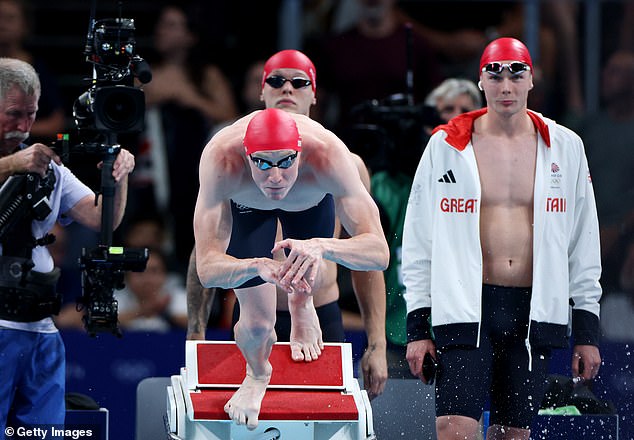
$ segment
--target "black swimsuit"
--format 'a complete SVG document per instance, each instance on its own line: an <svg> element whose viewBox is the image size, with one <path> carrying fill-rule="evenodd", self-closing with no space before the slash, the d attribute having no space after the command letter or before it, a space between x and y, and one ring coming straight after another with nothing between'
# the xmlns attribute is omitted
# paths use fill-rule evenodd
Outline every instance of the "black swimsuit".
<svg viewBox="0 0 634 440"><path fill-rule="evenodd" d="M271 251L275 243L278 219L281 224L284 238L300 239L307 239L319 237L332 238L334 233L335 215L335 207L332 195L328 194L315 206L303 211L292 212L279 209L267 210L260 210L237 204L231 200L231 207L233 222L230 242L227 250L227 254L240 259L247 258L261 257L272 258ZM260 277L256 277L236 288L243 288L257 286L265 283Z"/></svg>

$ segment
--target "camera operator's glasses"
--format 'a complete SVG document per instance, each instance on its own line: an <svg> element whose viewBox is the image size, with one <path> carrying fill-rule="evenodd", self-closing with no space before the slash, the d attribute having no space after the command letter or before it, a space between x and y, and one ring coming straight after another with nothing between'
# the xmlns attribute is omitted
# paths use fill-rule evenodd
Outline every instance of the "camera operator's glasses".
<svg viewBox="0 0 634 440"><path fill-rule="evenodd" d="M290 82L293 88L296 89L304 88L309 86L312 84L310 80L300 77L295 77L290 79L280 76L275 75L273 76L269 76L265 81L267 84L276 89L281 88L287 81Z"/></svg>
<svg viewBox="0 0 634 440"><path fill-rule="evenodd" d="M287 169L291 167L298 154L296 151L295 153L283 158L275 163L267 160L249 155L250 158L254 163L257 168L261 170L267 170L271 169L275 167L282 169Z"/></svg>
<svg viewBox="0 0 634 440"><path fill-rule="evenodd" d="M531 70L529 65L522 62L517 61L515 62L507 63L503 63L495 62L487 64L482 68L482 72L499 75L503 72L504 68L507 68L510 73L515 76Z"/></svg>

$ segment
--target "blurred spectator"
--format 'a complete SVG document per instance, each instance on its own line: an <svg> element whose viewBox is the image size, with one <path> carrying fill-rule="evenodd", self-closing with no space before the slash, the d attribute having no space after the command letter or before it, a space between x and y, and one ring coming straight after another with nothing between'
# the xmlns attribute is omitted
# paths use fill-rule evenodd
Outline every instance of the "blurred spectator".
<svg viewBox="0 0 634 440"><path fill-rule="evenodd" d="M481 51L487 42L487 38L484 31L473 28L472 25L450 29L438 28L426 25L410 15L405 9L422 2L397 2L394 8L395 13L399 21L403 23L411 23L414 31L427 41L431 48L436 51L441 58L443 73L456 73L452 70L445 72L444 64L451 63L451 69L455 69L457 64L479 57ZM310 49L319 41L329 36L345 32L356 26L362 14L363 3L371 6L372 2L361 2L357 0L309 0L304 2L303 28L305 43ZM436 17L444 14L435 14L439 2L424 2L422 15ZM451 2L451 9L459 8L463 11L465 5L455 2ZM438 19L434 24L438 25ZM443 25L448 23L444 20Z"/></svg>
<svg viewBox="0 0 634 440"><path fill-rule="evenodd" d="M65 124L65 116L61 96L57 84L57 80L43 60L29 52L24 44L32 30L32 16L30 6L27 0L0 0L0 57L6 57L19 59L32 65L38 74L42 88L41 96L38 105L37 119L33 125L27 143L42 142L48 144L56 139L56 135L64 130Z"/></svg>
<svg viewBox="0 0 634 440"><path fill-rule="evenodd" d="M149 107L159 106L166 103L175 103L186 109L193 109L199 111L211 126L231 122L237 115L236 107L230 84L218 66L205 62L209 58L202 52L203 46L199 43L197 21L202 17L195 17L196 9L187 10L175 3L162 8L158 20L155 25L154 48L158 57L151 65L153 76L152 81L145 86L146 98Z"/></svg>
<svg viewBox="0 0 634 440"><path fill-rule="evenodd" d="M424 25L409 16L402 10L398 8L397 12L401 20L405 22L411 22L415 31L427 40L432 48L440 55L441 72L443 76L452 75L457 75L465 73L472 73L468 69L472 67L471 61L477 59L488 40L485 32L471 27L471 25L450 30L437 29L433 27ZM453 8L461 7L454 4L449 6Z"/></svg>
<svg viewBox="0 0 634 440"><path fill-rule="evenodd" d="M262 96L262 73L264 69L265 60L257 60L249 65L244 76L244 82L241 91L241 113L246 114L256 110L263 109L265 108Z"/></svg>
<svg viewBox="0 0 634 440"><path fill-rule="evenodd" d="M434 108L439 118L443 123L447 122L454 117L460 114L481 108L482 104L482 96L476 85L471 80L456 78L448 78L430 92L424 101L425 105ZM429 127L428 133L431 134L431 130L435 127Z"/></svg>
<svg viewBox="0 0 634 440"><path fill-rule="evenodd" d="M168 218L168 230L174 244L174 254L184 276L190 251L194 244L192 218L198 186L198 168L200 153L213 132L237 116L237 109L230 83L218 67L207 62L209 58L200 44L194 19L202 19L195 9L190 10L175 4L171 4L162 8L155 26L154 43L156 58L148 57L153 73L153 80L144 87L147 105L146 118L146 128L140 143L136 170L131 183L130 205L135 207L137 212L157 209Z"/></svg>
<svg viewBox="0 0 634 440"><path fill-rule="evenodd" d="M360 15L360 3L356 0L305 0L303 3L302 26L302 33L304 44L309 50L313 49L315 44L327 37L341 33L355 27Z"/></svg>
<svg viewBox="0 0 634 440"><path fill-rule="evenodd" d="M414 100L420 102L429 90L440 81L436 55L422 36L415 32L411 32L411 47L408 43L408 27L397 12L396 0L358 0L360 7L360 16L356 27L342 33L325 39L320 46L320 58L316 61L320 68L320 83L325 96L318 99L327 101L327 105L320 108L321 115L317 115L326 125L330 126L354 149L346 133L356 118L352 113L371 100L382 100L398 94L402 95L411 92ZM407 79L408 67L413 74L413 81L408 85ZM365 159L363 152L357 152Z"/></svg>
<svg viewBox="0 0 634 440"><path fill-rule="evenodd" d="M170 257L173 244L170 240L164 218L155 212L148 212L143 214L138 214L134 217L129 219L124 232L123 241L123 245L128 248L147 248L151 250L156 250L161 252L165 261L169 275L168 280L171 285L179 286L185 283L183 274L178 271L179 265Z"/></svg>
<svg viewBox="0 0 634 440"><path fill-rule="evenodd" d="M627 244L623 239L634 229L634 155L634 69L634 52L619 50L611 55L603 68L602 77L602 102L600 111L596 114L588 115L579 129L585 145L594 188L600 225L602 260L603 269L601 283L607 296L611 291L619 290L618 280Z"/></svg>
<svg viewBox="0 0 634 440"><path fill-rule="evenodd" d="M124 289L114 292L119 304L119 321L122 329L146 331L166 332L175 328L185 329L187 325L187 303L184 285L177 286L168 282L168 273L164 255L160 250L152 249L144 272L126 272Z"/></svg>
<svg viewBox="0 0 634 440"><path fill-rule="evenodd" d="M145 215L140 214L135 217L130 219L125 229L124 246L134 248L143 248L158 249L168 255L170 248L169 238L167 235L165 223L162 217L157 213L145 213Z"/></svg>
<svg viewBox="0 0 634 440"><path fill-rule="evenodd" d="M578 6L578 2L573 0L563 0L554 2L541 2L543 22L552 30L552 37L554 41L547 36L543 37L542 49L547 55L555 58L551 62L553 71L544 73L553 78L553 89L550 94L552 101L560 100L564 105L558 108L553 102L550 103L555 112L551 117L566 117L574 123L571 119L583 116L585 108L581 82L581 64L579 56ZM544 57L540 56L540 65L544 66ZM548 51L548 45L555 47L555 51ZM561 93L554 93L559 89Z"/></svg>

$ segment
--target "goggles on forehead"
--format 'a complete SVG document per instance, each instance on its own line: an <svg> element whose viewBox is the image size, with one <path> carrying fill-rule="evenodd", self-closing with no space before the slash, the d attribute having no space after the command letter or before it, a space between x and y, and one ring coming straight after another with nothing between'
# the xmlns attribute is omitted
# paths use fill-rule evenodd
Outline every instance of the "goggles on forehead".
<svg viewBox="0 0 634 440"><path fill-rule="evenodd" d="M516 61L514 62L506 63L494 62L486 64L482 69L482 72L499 75L503 72L504 68L507 68L509 72L513 75L518 75L524 72L531 70L529 65L522 62Z"/></svg>
<svg viewBox="0 0 634 440"><path fill-rule="evenodd" d="M270 86L277 89L283 87L286 82L290 82L293 88L298 89L310 86L312 84L310 80L300 77L296 77L289 79L282 76L277 75L273 75L266 78L265 82Z"/></svg>
<svg viewBox="0 0 634 440"><path fill-rule="evenodd" d="M261 170L268 170L272 168L277 167L281 169L287 169L291 167L298 154L296 151L295 153L283 158L275 163L271 161L257 157L253 157L253 155L249 155L250 158L254 163L257 168Z"/></svg>

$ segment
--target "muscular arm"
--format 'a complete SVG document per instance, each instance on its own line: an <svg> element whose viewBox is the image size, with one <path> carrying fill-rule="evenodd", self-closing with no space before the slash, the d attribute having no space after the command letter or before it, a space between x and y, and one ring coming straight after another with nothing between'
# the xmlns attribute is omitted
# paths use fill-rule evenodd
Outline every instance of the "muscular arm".
<svg viewBox="0 0 634 440"><path fill-rule="evenodd" d="M216 288L204 288L200 282L197 274L195 249L193 249L190 257L186 280L187 302L188 317L187 322L187 340L205 340L205 335L206 327L209 317L216 292Z"/></svg>
<svg viewBox="0 0 634 440"><path fill-rule="evenodd" d="M367 272L351 271L352 284L360 310L368 340L368 346L373 346L385 349L386 342L385 333L385 315L386 311L385 290L385 284L383 273L379 271L369 271Z"/></svg>
<svg viewBox="0 0 634 440"><path fill-rule="evenodd" d="M336 202L336 208L343 227L350 233L350 238L315 238L300 241L287 239L275 244L274 251L283 248L291 248L291 254L284 264L281 273L286 273L296 257L293 253L297 249L299 253L307 255L314 259L323 258L357 271L381 271L386 269L389 259L389 251L380 224L378 209L371 197L361 185L362 190L340 197Z"/></svg>
<svg viewBox="0 0 634 440"><path fill-rule="evenodd" d="M201 284L205 287L216 287L229 288L236 287L258 275L258 259L254 258L244 259L238 259L228 255L224 251L227 247L230 239L231 227L232 222L229 201L218 201L212 204L207 196L208 190L203 188L207 185L201 182L201 187L194 217L194 225L196 249L197 271Z"/></svg>
<svg viewBox="0 0 634 440"><path fill-rule="evenodd" d="M352 286L358 303L368 341L368 345L361 361L361 365L365 387L371 400L383 392L388 375L386 352L385 319L386 311L386 295L385 280L382 271L371 271L367 272L357 271L351 271ZM353 158L358 170L362 181L367 191L371 191L370 177L365 165L359 156L353 154Z"/></svg>
<svg viewBox="0 0 634 440"><path fill-rule="evenodd" d="M340 180L336 184L341 190L340 197L333 193L337 202L337 214L343 227L351 238L334 242L330 252L325 253L325 258L346 266L353 270L365 271L370 270L381 271L386 268L389 260L389 250L387 246L381 225L378 209L370 194L370 178L364 163L359 156L352 154L346 155L351 160L340 161L341 170L337 170L335 176ZM359 179L354 178L354 173L350 168L352 167L358 171Z"/></svg>

